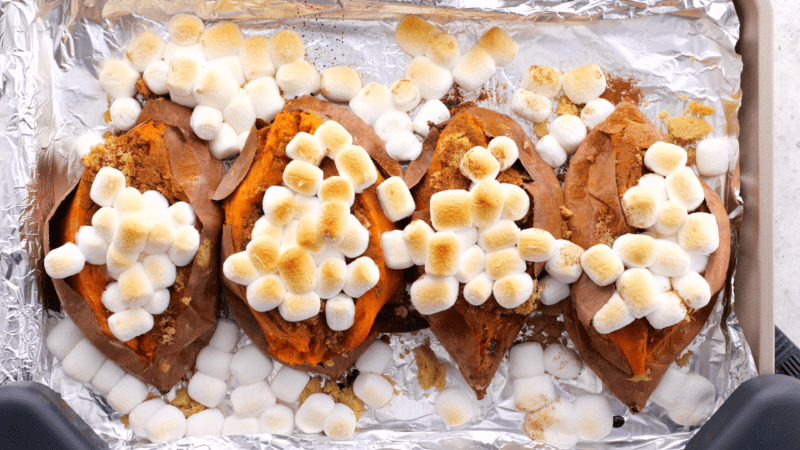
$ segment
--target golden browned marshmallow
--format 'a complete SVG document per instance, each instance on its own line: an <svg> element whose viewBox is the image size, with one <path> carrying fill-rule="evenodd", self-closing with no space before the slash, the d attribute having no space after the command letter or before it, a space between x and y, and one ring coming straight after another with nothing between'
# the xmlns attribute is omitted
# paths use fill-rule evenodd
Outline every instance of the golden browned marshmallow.
<svg viewBox="0 0 800 450"><path fill-rule="evenodd" d="M534 283L530 275L526 273L521 273L504 277L494 282L493 293L495 299L499 305L507 309L513 309L525 302L531 297L534 287Z"/></svg>
<svg viewBox="0 0 800 450"><path fill-rule="evenodd" d="M336 249L342 252L347 258L354 258L359 256L367 250L369 243L369 232L353 214L348 215L344 237L341 242L336 245Z"/></svg>
<svg viewBox="0 0 800 450"><path fill-rule="evenodd" d="M461 242L455 234L447 232L440 232L432 235L428 240L427 255L425 270L427 274L442 277L454 276L458 270L460 260L461 248Z"/></svg>
<svg viewBox="0 0 800 450"><path fill-rule="evenodd" d="M137 262L123 272L119 277L118 287L120 291L121 298L120 299L123 305L127 308L136 308L143 305L149 301L153 294L154 290L147 276L144 268L142 264Z"/></svg>
<svg viewBox="0 0 800 450"><path fill-rule="evenodd" d="M304 216L310 214L318 214L322 204L322 201L316 196L308 196L299 194L295 196L295 211L294 218L298 220Z"/></svg>
<svg viewBox="0 0 800 450"><path fill-rule="evenodd" d="M272 224L279 225L284 225L288 223L294 218L295 206L294 193L288 188L281 186L271 186L266 191L263 198L262 206L265 216Z"/></svg>
<svg viewBox="0 0 800 450"><path fill-rule="evenodd" d="M472 148L462 156L459 166L461 173L472 181L477 182L486 179L495 179L500 169L500 164L490 151L482 147L478 146Z"/></svg>
<svg viewBox="0 0 800 450"><path fill-rule="evenodd" d="M635 186L628 189L623 196L621 204L624 213L628 224L636 228L647 228L655 224L658 217L658 205L655 196L651 190L640 186Z"/></svg>
<svg viewBox="0 0 800 450"><path fill-rule="evenodd" d="M304 161L318 167L325 155L325 149L321 142L312 135L305 132L300 132L293 137L286 148L286 155L292 159Z"/></svg>
<svg viewBox="0 0 800 450"><path fill-rule="evenodd" d="M360 193L367 188L373 185L377 180L377 170L368 153L361 146L351 146L339 152L335 158L335 164L339 175L350 181L353 186L356 193Z"/></svg>
<svg viewBox="0 0 800 450"><path fill-rule="evenodd" d="M256 35L245 39L239 54L242 70L246 80L248 81L263 77L271 77L275 75L275 68L273 63L269 54L269 40L266 36L260 35Z"/></svg>
<svg viewBox="0 0 800 450"><path fill-rule="evenodd" d="M520 257L517 248L507 248L502 250L486 254L486 273L490 279L495 280L511 275L524 272L526 269L526 263Z"/></svg>
<svg viewBox="0 0 800 450"><path fill-rule="evenodd" d="M413 283L410 289L410 294L411 302L420 314L428 315L443 311L453 306L458 296L459 286L458 281L452 277L447 277L443 278L427 275L425 275Z"/></svg>
<svg viewBox="0 0 800 450"><path fill-rule="evenodd" d="M658 205L657 214L657 220L654 226L655 231L660 234L669 236L678 232L687 220L687 211L684 205L675 201L667 201Z"/></svg>
<svg viewBox="0 0 800 450"><path fill-rule="evenodd" d="M562 76L560 71L552 67L539 65L533 65L528 68L521 81L520 87L526 90L553 100L560 92L562 87Z"/></svg>
<svg viewBox="0 0 800 450"><path fill-rule="evenodd" d="M50 251L45 258L44 265L46 272L51 278L58 279L62 279L76 274L83 270L86 261L84 255L76 245L68 242L62 246Z"/></svg>
<svg viewBox="0 0 800 450"><path fill-rule="evenodd" d="M339 201L331 201L323 203L318 220L318 231L324 241L332 246L341 243L345 236L348 223L349 211L349 207L345 202Z"/></svg>
<svg viewBox="0 0 800 450"><path fill-rule="evenodd" d="M316 287L317 281L317 273L316 266L312 258L306 251L299 247L292 247L282 254L278 261L278 269L282 279L289 291L296 294L302 294L311 291Z"/></svg>
<svg viewBox="0 0 800 450"><path fill-rule="evenodd" d="M198 43L205 29L203 22L197 17L193 15L183 14L179 14L172 17L168 24L168 30L170 41L182 46L192 45Z"/></svg>
<svg viewBox="0 0 800 450"><path fill-rule="evenodd" d="M634 268L640 268L649 267L656 262L657 254L655 246L655 239L649 236L642 234L626 234L617 238L612 247L626 267Z"/></svg>
<svg viewBox="0 0 800 450"><path fill-rule="evenodd" d="M277 242L271 237L267 235L261 235L252 240L246 247L246 251L251 262L261 275L266 275L272 272L277 268L277 264L279 257L279 247Z"/></svg>
<svg viewBox="0 0 800 450"><path fill-rule="evenodd" d="M251 235L251 239L255 239L260 236L265 235L271 237L277 243L282 242L283 232L283 226L274 224L265 217L261 217L255 222Z"/></svg>
<svg viewBox="0 0 800 450"><path fill-rule="evenodd" d="M549 98L521 88L514 92L511 102L511 110L515 113L523 118L536 123L544 123L553 111L553 101Z"/></svg>
<svg viewBox="0 0 800 450"><path fill-rule="evenodd" d="M315 67L302 59L299 59L283 65L276 72L275 79L285 99L290 99L316 93L320 90L321 81L321 77Z"/></svg>
<svg viewBox="0 0 800 450"><path fill-rule="evenodd" d="M665 177L674 171L685 166L688 158L687 153L684 149L676 145L658 141L650 146L645 153L644 160L644 164L651 170L656 173Z"/></svg>
<svg viewBox="0 0 800 450"><path fill-rule="evenodd" d="M472 226L472 197L470 193L464 190L446 190L434 194L430 200L430 205L431 223L436 231L455 230Z"/></svg>
<svg viewBox="0 0 800 450"><path fill-rule="evenodd" d="M488 179L477 182L470 192L472 198L473 220L473 225L480 229L488 228L496 223L502 216L505 199L505 192L501 184L497 181L493 179Z"/></svg>
<svg viewBox="0 0 800 450"><path fill-rule="evenodd" d="M688 252L709 255L715 251L719 246L719 232L715 217L711 214L707 213L693 213L687 216L685 222L678 232L678 243Z"/></svg>
<svg viewBox="0 0 800 450"><path fill-rule="evenodd" d="M176 57L169 63L166 78L166 85L169 91L172 95L185 96L191 95L193 89L199 75L201 67L196 61L187 57Z"/></svg>
<svg viewBox="0 0 800 450"><path fill-rule="evenodd" d="M580 258L584 250L579 246L567 240L559 239L554 242L554 254L546 263L545 268L550 276L551 276L559 282L565 284L575 283L582 273L582 268Z"/></svg>
<svg viewBox="0 0 800 450"><path fill-rule="evenodd" d="M565 73L562 78L563 86L564 91L569 100L576 104L585 104L599 97L606 89L606 81L605 76L601 68L595 64L589 64L577 68Z"/></svg>
<svg viewBox="0 0 800 450"><path fill-rule="evenodd" d="M615 282L625 269L621 260L611 248L604 244L597 244L584 252L581 257L581 264L584 271L598 286L606 286Z"/></svg>
<svg viewBox="0 0 800 450"><path fill-rule="evenodd" d="M523 260L530 262L545 262L553 256L555 248L554 249L555 238L547 230L533 228L520 231L518 242L518 249Z"/></svg>
<svg viewBox="0 0 800 450"><path fill-rule="evenodd" d="M517 161L519 153L516 143L511 139L505 136L498 136L491 140L487 148L487 149L497 160L500 164L500 171L504 171L513 165Z"/></svg>
<svg viewBox="0 0 800 450"><path fill-rule="evenodd" d="M152 221L149 226L146 244L144 250L145 253L152 254L164 253L168 251L172 244L175 234L175 229L168 218L163 217L159 219Z"/></svg>
<svg viewBox="0 0 800 450"><path fill-rule="evenodd" d="M228 22L221 22L205 30L200 40L206 58L210 60L224 57L237 55L244 40L244 36L236 23Z"/></svg>
<svg viewBox="0 0 800 450"><path fill-rule="evenodd" d="M312 292L308 292L303 294L299 294L288 292L283 302L278 307L281 317L290 322L297 322L311 318L317 315L321 310L322 306L319 296Z"/></svg>
<svg viewBox="0 0 800 450"><path fill-rule="evenodd" d="M478 45L470 49L463 55L459 59L452 70L453 79L460 87L469 92L476 90L485 84L496 72L496 65L490 54Z"/></svg>
<svg viewBox="0 0 800 450"><path fill-rule="evenodd" d="M528 213L530 206L530 200L529 196L524 189L518 186L506 183L501 184L504 194L504 201L502 218L517 221L522 219Z"/></svg>
<svg viewBox="0 0 800 450"><path fill-rule="evenodd" d="M414 220L403 231L403 239L414 264L417 265L423 265L426 263L428 242L430 238L434 233L433 229L425 222L421 220Z"/></svg>
<svg viewBox="0 0 800 450"><path fill-rule="evenodd" d="M176 267L165 253L156 255L149 255L144 257L141 262L148 279L155 291L168 288L173 285L176 279Z"/></svg>
<svg viewBox="0 0 800 450"><path fill-rule="evenodd" d="M594 316L592 323L596 330L601 334L606 334L620 329L633 322L635 318L630 312L628 308L618 292L615 291L609 300Z"/></svg>
<svg viewBox="0 0 800 450"><path fill-rule="evenodd" d="M417 107L421 100L419 89L413 81L404 78L398 80L389 87L392 97L392 101L396 109L405 112L409 112Z"/></svg>
<svg viewBox="0 0 800 450"><path fill-rule="evenodd" d="M679 277L675 277L671 279L672 288L678 293L687 306L696 309L702 308L708 304L711 298L711 291L708 283L703 276L696 272L690 270L686 274Z"/></svg>
<svg viewBox="0 0 800 450"><path fill-rule="evenodd" d="M181 267L188 265L193 261L200 245L200 233L192 226L182 226L176 229L175 237L171 246L167 253L176 266Z"/></svg>
<svg viewBox="0 0 800 450"><path fill-rule="evenodd" d="M115 279L118 279L121 273L137 262L138 254L126 254L119 251L112 245L110 245L106 255L106 265L110 276Z"/></svg>
<svg viewBox="0 0 800 450"><path fill-rule="evenodd" d="M128 214L138 212L145 212L146 204L140 192L135 187L126 187L120 191L114 199L113 206L121 218Z"/></svg>
<svg viewBox="0 0 800 450"><path fill-rule="evenodd" d="M98 76L99 85L108 95L114 99L131 98L136 95L136 83L139 78L139 73L131 66L129 62L121 60L111 60L103 63L101 70Z"/></svg>
<svg viewBox="0 0 800 450"><path fill-rule="evenodd" d="M330 67L321 72L320 87L321 92L329 101L338 102L349 102L361 90L362 86L360 78L357 72L351 68L342 66Z"/></svg>
<svg viewBox="0 0 800 450"><path fill-rule="evenodd" d="M436 30L434 26L418 16L408 15L401 20L395 33L395 39L398 45L407 53L412 56L419 56L424 54L429 44L436 35Z"/></svg>
<svg viewBox="0 0 800 450"><path fill-rule="evenodd" d="M335 258L329 258L322 262L318 268L318 282L315 291L322 299L329 299L335 296L341 292L345 285L347 276L347 265L343 259Z"/></svg>
<svg viewBox="0 0 800 450"><path fill-rule="evenodd" d="M472 246L463 251L461 255L458 269L455 275L456 279L461 283L467 283L485 270L485 253L478 245L472 245Z"/></svg>
<svg viewBox="0 0 800 450"><path fill-rule="evenodd" d="M315 214L308 214L299 219L296 235L296 244L311 254L319 253L324 248L326 244L319 231L317 221L319 217Z"/></svg>
<svg viewBox="0 0 800 450"><path fill-rule="evenodd" d="M348 131L336 121L328 120L317 128L313 136L318 139L325 149L328 157L335 159L339 152L351 146L353 141L352 137Z"/></svg>
<svg viewBox="0 0 800 450"><path fill-rule="evenodd" d="M648 268L655 274L671 277L677 277L683 275L688 272L691 262L691 257L678 243L663 239L657 239L655 242L655 250L657 255L655 263Z"/></svg>
<svg viewBox="0 0 800 450"><path fill-rule="evenodd" d="M323 171L314 165L304 161L299 160L295 160L288 163L283 172L283 181L289 188L298 193L309 196L316 195L323 180Z"/></svg>
<svg viewBox="0 0 800 450"><path fill-rule="evenodd" d="M145 31L131 41L125 52L126 57L134 68L141 73L152 63L161 59L166 45L165 41L158 35L151 31Z"/></svg>
<svg viewBox="0 0 800 450"><path fill-rule="evenodd" d="M93 215L91 223L92 225L103 237L109 243L113 241L113 236L119 223L119 215L111 206L106 206L101 208Z"/></svg>
<svg viewBox="0 0 800 450"><path fill-rule="evenodd" d="M473 305L478 306L486 302L491 295L494 283L485 272L481 272L476 276L466 283L463 289L463 294L466 301Z"/></svg>
<svg viewBox="0 0 800 450"><path fill-rule="evenodd" d="M254 264L252 259L247 251L232 254L227 258L223 264L223 273L227 278L235 283L248 286L262 276Z"/></svg>
<svg viewBox="0 0 800 450"><path fill-rule="evenodd" d="M380 270L372 259L368 257L361 257L351 262L348 266L347 279L344 288L344 293L353 298L358 298L374 287L378 283L380 275Z"/></svg>
<svg viewBox="0 0 800 450"><path fill-rule="evenodd" d="M345 178L338 176L333 176L324 180L320 186L318 196L323 202L336 201L341 201L346 203L349 207L353 205L355 193L352 184Z"/></svg>
<svg viewBox="0 0 800 450"><path fill-rule="evenodd" d="M698 178L689 167L683 167L677 169L667 176L665 182L669 199L680 202L686 207L687 211L692 211L697 208L703 203L705 196L703 188Z"/></svg>
<svg viewBox="0 0 800 450"><path fill-rule="evenodd" d="M150 226L150 222L145 213L132 213L123 217L119 224L114 235L112 244L119 252L131 255L137 255L144 250L146 244Z"/></svg>
<svg viewBox="0 0 800 450"><path fill-rule="evenodd" d="M645 316L652 327L656 329L662 329L676 324L684 320L687 312L686 306L678 293L671 290L660 294L659 299L659 305L657 309Z"/></svg>
<svg viewBox="0 0 800 450"><path fill-rule="evenodd" d="M283 301L287 294L286 288L279 276L272 274L261 277L247 287L246 295L248 304L256 311L263 312L271 310L279 306Z"/></svg>
<svg viewBox="0 0 800 450"><path fill-rule="evenodd" d="M489 53L494 60L497 66L504 66L511 63L517 54L519 47L517 43L504 31L498 27L493 27L478 39L478 45Z"/></svg>
<svg viewBox="0 0 800 450"><path fill-rule="evenodd" d="M274 65L278 68L283 65L293 62L304 57L305 53L305 48L302 39L293 30L282 30L270 38L270 54Z"/></svg>
<svg viewBox="0 0 800 450"><path fill-rule="evenodd" d="M486 253L493 252L517 245L519 239L520 231L514 222L505 218L494 225L488 228L480 230L477 243Z"/></svg>
<svg viewBox="0 0 800 450"><path fill-rule="evenodd" d="M387 218L393 222L396 222L411 215L415 209L416 205L408 187L405 182L401 177L393 176L381 183L377 188L378 196L382 209Z"/></svg>
<svg viewBox="0 0 800 450"><path fill-rule="evenodd" d="M446 95L453 84L453 74L447 69L436 64L425 56L417 56L408 65L404 73L404 77L414 82L419 90L421 97L426 100L438 100Z"/></svg>
<svg viewBox="0 0 800 450"><path fill-rule="evenodd" d="M640 318L654 311L659 305L658 300L660 293L652 274L648 269L642 268L635 268L624 271L619 277L616 282L617 291L622 298L631 314L636 318Z"/></svg>
<svg viewBox="0 0 800 450"><path fill-rule="evenodd" d="M218 110L223 111L239 92L240 87L225 68L213 67L204 67L197 76L197 80L193 88L192 97L195 100L196 104L208 106Z"/></svg>
<svg viewBox="0 0 800 450"><path fill-rule="evenodd" d="M452 34L444 33L440 33L435 35L428 45L424 55L434 63L449 70L453 68L461 54L460 46L456 38Z"/></svg>

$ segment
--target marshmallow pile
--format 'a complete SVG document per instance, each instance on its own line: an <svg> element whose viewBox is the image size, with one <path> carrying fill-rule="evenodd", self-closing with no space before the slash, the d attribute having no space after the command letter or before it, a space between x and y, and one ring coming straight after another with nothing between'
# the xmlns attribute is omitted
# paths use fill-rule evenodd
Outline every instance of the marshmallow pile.
<svg viewBox="0 0 800 450"><path fill-rule="evenodd" d="M223 273L229 280L247 287L247 301L254 310L262 312L277 308L284 319L292 323L316 316L323 309L329 328L337 331L349 329L354 324L355 310L354 300L378 284L380 272L375 262L369 257L359 257L368 249L369 232L350 211L357 195L377 182L378 172L370 157L362 147L352 145L352 137L338 122L328 121L317 128L313 135L303 132L297 134L286 147L286 153L292 160L283 171L283 186L271 186L266 190L263 200L264 216L256 221L247 250L229 256L223 264ZM318 166L326 155L334 160L339 175L323 179L323 172ZM355 259L347 265L344 258Z"/></svg>
<svg viewBox="0 0 800 450"><path fill-rule="evenodd" d="M168 308L170 300L169 288L176 281L177 267L187 266L193 261L200 244L200 235L195 226L196 218L194 210L187 202L176 202L172 206L160 192L151 190L143 194L133 187L126 187L126 176L116 168L104 167L98 171L90 191L90 198L101 207L92 217L92 225L80 227L75 237L75 243L68 243L49 252L44 261L46 273L54 279L62 279L76 274L82 270L85 264L106 265L109 274L115 281L107 285L101 298L104 307L113 313L108 319L109 330L121 341L127 341L150 331L154 324L153 315L161 314Z"/></svg>
<svg viewBox="0 0 800 450"><path fill-rule="evenodd" d="M353 388L355 395L371 408L379 409L387 405L394 395L394 387L382 374L391 360L393 355L392 347L380 340L375 340L368 348L356 361L355 366L359 373L354 382Z"/></svg>
<svg viewBox="0 0 800 450"><path fill-rule="evenodd" d="M581 255L582 268L597 285L606 286L616 282L616 290L610 299L594 316L593 325L602 335L622 328L636 319L645 317L654 328L660 329L675 325L683 320L691 309L698 309L707 305L711 298L710 288L703 276L709 257L719 246L719 232L714 215L703 212L692 212L703 203L705 196L700 180L690 168L686 167L687 155L684 148L658 141L645 152L644 165L653 172L643 176L638 184L625 192L621 202L627 223L633 227L646 230L643 234L628 234L618 237L612 247L599 243Z"/></svg>
<svg viewBox="0 0 800 450"><path fill-rule="evenodd" d="M667 370L656 389L652 393L650 400L665 409L670 419L679 425L688 426L696 426L701 424L713 413L716 399L716 393L714 385L707 379L699 374L683 370L673 363Z"/></svg>

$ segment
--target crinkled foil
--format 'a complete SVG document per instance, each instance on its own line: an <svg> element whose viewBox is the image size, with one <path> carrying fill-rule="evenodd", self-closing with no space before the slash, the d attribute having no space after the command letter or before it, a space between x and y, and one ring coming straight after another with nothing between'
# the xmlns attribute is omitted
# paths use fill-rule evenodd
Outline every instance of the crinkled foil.
<svg viewBox="0 0 800 450"><path fill-rule="evenodd" d="M63 1L3 2L0 15L0 69L3 74L0 96L0 119L4 132L0 144L3 172L0 182L0 264L5 275L0 288L0 383L34 379L51 386L112 448L279 448L283 449L342 448L550 448L530 441L522 430L523 413L513 408L507 363L502 363L484 400L475 402L478 417L459 429L448 430L433 409L434 390L422 391L417 382L413 350L431 335L428 331L390 337L395 356L388 371L398 393L387 408L365 412L353 441L333 444L323 436L225 436L185 438L165 447L134 439L102 397L68 377L43 345L43 338L62 315L42 307L55 304L41 278L42 219L53 205L53 192L80 176L81 166L72 149L75 138L87 130L110 131L101 114L109 105L96 80L99 61L117 57L133 36L148 28L166 37L166 22L173 13L191 12L210 22L226 19L236 20L247 34L269 34L285 26L298 31L307 45L308 59L320 70L332 65L347 65L361 72L364 82L375 81L388 84L401 77L409 58L392 39L397 22L404 14L418 14L457 36L463 50L470 48L488 27L499 25L520 43L519 55L481 90L461 97L509 114L509 101L526 67L537 63L567 70L593 61L615 76L634 79L644 95L642 110L664 130L659 112L681 115L691 99L714 107L714 114L706 118L719 136L737 137L742 63L734 50L740 28L732 2L723 0L578 0L566 2L507 0L478 1L458 0L385 2L317 0L308 3L275 1L202 1L126 0L103 2ZM689 346L688 366L715 383L718 407L742 382L756 375L753 359L732 309L733 294L730 285L699 336ZM604 389L596 375L585 369L577 380L557 381L559 394L571 398L585 392L605 393L626 424L599 442L579 444L580 448L682 448L697 428L676 426L656 404L634 416ZM726 201L735 233L740 229L742 210L737 178L730 175L707 181ZM466 386L450 357L433 337L431 347L447 366L447 384Z"/></svg>

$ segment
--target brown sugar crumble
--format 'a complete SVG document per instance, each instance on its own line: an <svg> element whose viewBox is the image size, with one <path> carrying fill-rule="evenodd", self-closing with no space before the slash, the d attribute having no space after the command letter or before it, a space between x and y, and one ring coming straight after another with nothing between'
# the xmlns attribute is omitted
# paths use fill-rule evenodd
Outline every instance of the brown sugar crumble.
<svg viewBox="0 0 800 450"><path fill-rule="evenodd" d="M560 116L563 115L571 115L580 116L580 110L582 109L572 102L564 95L563 95L557 99L557 105L555 109L556 114Z"/></svg>
<svg viewBox="0 0 800 450"><path fill-rule="evenodd" d="M658 114L658 118L663 120L664 119L668 118L670 115L670 114L668 111L664 110Z"/></svg>
<svg viewBox="0 0 800 450"><path fill-rule="evenodd" d="M188 388L182 388L177 390L175 399L167 403L179 409L184 415L187 418L206 409L207 408L203 405L190 398L188 392Z"/></svg>
<svg viewBox="0 0 800 450"><path fill-rule="evenodd" d="M548 135L549 134L549 130L546 122L540 122L542 123L538 123L534 124L534 131L537 137L540 139Z"/></svg>
<svg viewBox="0 0 800 450"><path fill-rule="evenodd" d="M689 363L690 357L694 354L693 351L689 350L680 357L676 362L676 364L680 367L684 367Z"/></svg>
<svg viewBox="0 0 800 450"><path fill-rule="evenodd" d="M420 346L413 349L418 370L418 374L417 379L421 387L425 390L435 387L439 392L444 389L446 382L446 366L438 358L430 347L430 339L426 338Z"/></svg>
<svg viewBox="0 0 800 450"><path fill-rule="evenodd" d="M344 404L352 409L358 420L366 409L363 402L354 393L352 386L341 388L335 381L317 376L311 378L304 389L301 393L299 399L299 403L301 406L309 396L316 393L324 393L330 395L336 403L340 403Z"/></svg>
<svg viewBox="0 0 800 450"><path fill-rule="evenodd" d="M707 135L714 129L708 122L700 118L691 116L681 116L668 120L668 131L675 141L683 145L690 144Z"/></svg>
<svg viewBox="0 0 800 450"><path fill-rule="evenodd" d="M713 106L709 105L704 105L700 104L695 101L691 101L689 105L684 112L684 114L694 114L703 117L712 115L715 111Z"/></svg>
<svg viewBox="0 0 800 450"><path fill-rule="evenodd" d="M615 105L627 100L637 105L641 104L644 95L640 88L636 85L636 81L632 77L625 79L605 73L607 86L605 91L600 97Z"/></svg>

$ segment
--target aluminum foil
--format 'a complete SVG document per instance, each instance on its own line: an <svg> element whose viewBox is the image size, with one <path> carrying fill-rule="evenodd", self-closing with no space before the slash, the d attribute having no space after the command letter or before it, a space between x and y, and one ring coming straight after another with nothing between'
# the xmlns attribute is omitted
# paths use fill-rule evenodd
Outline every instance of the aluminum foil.
<svg viewBox="0 0 800 450"><path fill-rule="evenodd" d="M99 394L65 376L59 364L43 345L43 338L62 315L43 308L54 300L41 282L41 220L53 205L53 193L80 176L81 165L71 148L75 138L87 130L103 132L111 130L100 113L109 107L96 80L98 64L106 58L116 58L135 34L150 29L166 37L166 20L175 13L193 12L208 22L236 19L246 35L269 34L284 27L295 29L307 43L307 59L321 71L330 65L348 65L361 73L363 81L390 84L401 76L409 58L392 39L397 22L404 14L418 14L457 36L463 50L494 24L506 30L521 45L513 64L499 69L497 75L478 93L462 95L463 99L509 114L509 102L524 70L534 63L567 70L593 61L615 76L634 79L644 95L642 109L658 125L665 125L656 119L661 111L680 116L691 99L714 107L715 113L707 118L716 136L738 136L741 62L733 47L738 39L739 23L732 3L725 0L576 0L571 2L491 0L406 1L391 2L317 0L310 2L120 0L118 2L40 0L37 2L3 2L0 16L0 123L6 132L0 141L0 158L6 162L0 179L0 264L5 275L0 287L0 381L39 380L60 393L71 407L113 448L550 448L530 441L522 430L523 414L512 406L508 368L505 362L500 367L484 400L475 403L478 417L459 429L448 430L431 406L436 390L422 391L417 382L413 354L405 354L431 335L427 331L390 337L395 357L387 373L396 383L397 394L388 408L366 412L352 441L346 443L329 443L324 436L263 436L187 437L169 446L161 447L134 438ZM738 385L757 374L752 357L731 307L734 297L729 285L704 328L689 347L688 366L715 383L719 406ZM579 444L579 448L682 448L697 428L676 426L656 404L633 416L603 388L598 378L586 369L577 380L557 381L559 394L571 398L585 392L605 393L625 423L600 442ZM725 199L736 232L740 228L742 209L737 180L730 175L707 181ZM432 349L448 365L447 384L467 387L451 359L433 337Z"/></svg>

